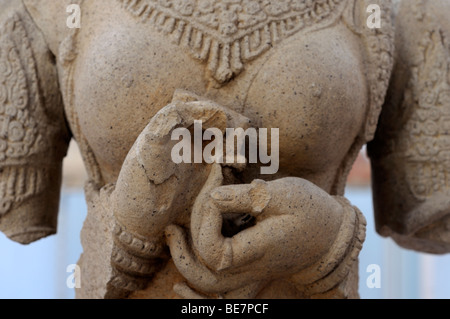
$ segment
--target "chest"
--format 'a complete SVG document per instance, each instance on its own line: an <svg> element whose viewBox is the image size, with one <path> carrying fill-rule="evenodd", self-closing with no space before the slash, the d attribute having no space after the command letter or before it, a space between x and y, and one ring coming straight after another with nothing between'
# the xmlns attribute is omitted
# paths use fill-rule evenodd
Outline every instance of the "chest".
<svg viewBox="0 0 450 319"><path fill-rule="evenodd" d="M302 175L303 171L319 172L328 167L337 167L361 129L366 110L367 96L359 39L339 23L326 29L309 32L298 31L274 41L273 37L260 33L260 43L266 41L268 47L256 54L257 45L254 31L249 37L249 47L255 55L251 58L244 58L246 53L241 40L215 44L193 28L187 46L180 41L174 41L162 28L170 22L160 22L160 28L150 23L143 23L117 5L104 12L98 8L104 0L90 4L90 15L85 19L80 38L80 53L77 59L74 84L75 106L81 128L104 171L113 180L120 170L123 161L136 138L156 112L169 103L176 89L184 89L205 97L249 117L255 126L263 128L280 128L280 170L288 175ZM222 18L222 25L226 25L226 16ZM238 50L234 47L236 42L240 44Z"/></svg>

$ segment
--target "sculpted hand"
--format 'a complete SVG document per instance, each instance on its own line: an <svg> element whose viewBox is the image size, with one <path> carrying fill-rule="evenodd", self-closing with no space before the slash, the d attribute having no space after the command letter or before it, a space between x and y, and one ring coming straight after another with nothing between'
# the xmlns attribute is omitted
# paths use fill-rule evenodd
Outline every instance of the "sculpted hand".
<svg viewBox="0 0 450 319"><path fill-rule="evenodd" d="M164 245L164 231L167 226L173 223L184 225L188 223L191 209L195 199L202 188L209 175L211 165L203 164L173 163L171 156L172 147L178 142L170 140L173 130L181 127L188 128L192 126L195 120L202 121L204 129L212 127L218 128L224 132L227 127L238 127L247 128L249 120L233 111L220 106L210 101L201 100L197 97L185 92L177 92L172 103L165 107L154 116L138 138L124 162L115 189L111 195L111 204L116 220L116 230L115 234L116 254L113 259L113 263L118 268L131 274L146 275L154 272L152 259L161 257Z"/></svg>
<svg viewBox="0 0 450 319"><path fill-rule="evenodd" d="M187 220L189 209L208 177L211 166L205 164L173 163L171 156L172 147L179 141L171 141L172 131L181 127L188 128L192 126L195 120L202 121L204 130L211 127L219 128L224 132L226 127L248 127L249 120L233 111L218 105L210 101L202 101L188 93L177 92L172 103L165 107L154 116L148 125L140 135L128 155L123 165L112 197L115 216L120 223L141 236L153 238L163 235L165 227L179 218L183 218L182 222Z"/></svg>
<svg viewBox="0 0 450 319"><path fill-rule="evenodd" d="M269 281L282 276L292 275L315 263L328 252L335 241L341 225L344 210L341 204L323 190L308 181L298 178L286 178L270 182L257 180L250 184L222 186L222 173L220 165L215 165L207 182L195 202L191 219L192 249L189 245L182 227L172 226L167 229L167 237L173 259L177 267L193 287L205 293L224 293L263 281ZM256 220L255 225L240 232L231 238L227 238L222 235L223 213L245 213L254 216Z"/></svg>

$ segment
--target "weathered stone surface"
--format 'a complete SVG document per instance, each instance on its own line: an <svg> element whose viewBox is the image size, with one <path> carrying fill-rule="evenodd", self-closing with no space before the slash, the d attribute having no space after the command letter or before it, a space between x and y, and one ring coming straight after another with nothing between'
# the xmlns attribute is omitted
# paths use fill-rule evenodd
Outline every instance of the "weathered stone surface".
<svg viewBox="0 0 450 319"><path fill-rule="evenodd" d="M329 0L248 1L156 0L44 0L2 1L0 20L0 229L13 239L26 244L55 232L61 163L71 136L77 141L89 176L85 189L89 211L81 236L84 251L79 262L82 274L81 298L358 298L358 257L365 235L365 220L361 212L343 197L347 175L363 144L370 143L378 230L393 237L401 245L419 250L441 253L449 251L447 152L450 51L448 16L450 5L449 1ZM260 134L257 146L279 156L278 171L270 175L262 174L263 160L253 164L250 153L242 163L242 150L231 154L232 163L217 160L219 146L214 155L217 162L178 162L173 159L174 133L181 129L193 134L194 160L196 156L196 124L200 122L204 131L216 130L214 142L226 139L227 128L246 130L252 143L251 129L272 133L264 145ZM68 4L79 4L82 15L81 29L69 29L65 24ZM367 26L368 6L375 3L381 6L381 27L372 29ZM211 146L200 139L200 156Z"/></svg>
<svg viewBox="0 0 450 319"><path fill-rule="evenodd" d="M401 246L431 253L450 253L449 221L450 205L449 199L450 189L449 160L450 96L450 23L447 17L450 12L450 1L411 1L401 3L397 20L396 59L392 82L381 118L377 136L369 148L372 159L374 195L375 202L377 229L381 234L395 239Z"/></svg>
<svg viewBox="0 0 450 319"><path fill-rule="evenodd" d="M2 12L0 34L0 230L13 240L27 244L56 232L57 217L61 179L61 161L65 155L70 137L65 123L63 107L56 77L56 68L45 43L43 34L38 30L20 2L12 4L7 1L1 5L9 8ZM45 79L45 86L40 82ZM7 10L10 14L6 15Z"/></svg>

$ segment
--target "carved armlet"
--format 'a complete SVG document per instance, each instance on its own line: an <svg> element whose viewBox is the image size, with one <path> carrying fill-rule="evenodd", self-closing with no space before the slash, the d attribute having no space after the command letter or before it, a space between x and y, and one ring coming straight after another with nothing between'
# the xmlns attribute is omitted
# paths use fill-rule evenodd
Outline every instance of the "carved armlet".
<svg viewBox="0 0 450 319"><path fill-rule="evenodd" d="M396 57L397 61L375 139L368 146L372 167L372 179L376 226L378 232L383 236L390 236L402 247L429 253L441 254L450 252L450 176L449 171L450 161L450 26L447 19L436 18L449 16L450 6L442 1L414 1L402 1L396 21L398 33L396 47Z"/></svg>
<svg viewBox="0 0 450 319"><path fill-rule="evenodd" d="M366 221L359 209L351 205L348 200L342 197L334 197L344 208L344 214L342 223L338 234L334 243L328 252L321 260L292 277L298 289L306 296L313 298L354 298L358 297L352 289L347 288L348 277L353 267L357 266L358 256L365 238Z"/></svg>

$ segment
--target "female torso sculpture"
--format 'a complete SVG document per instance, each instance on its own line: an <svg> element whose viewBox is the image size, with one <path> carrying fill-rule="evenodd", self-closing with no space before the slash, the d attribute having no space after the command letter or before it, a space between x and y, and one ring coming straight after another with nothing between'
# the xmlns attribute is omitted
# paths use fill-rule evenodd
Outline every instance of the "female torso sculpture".
<svg viewBox="0 0 450 319"><path fill-rule="evenodd" d="M90 212L82 233L84 252L80 262L82 277L81 297L118 297L171 298L175 297L280 298L357 297L357 258L364 236L364 217L343 196L346 176L361 147L373 138L392 68L394 44L390 2L380 1L384 18L382 28L370 29L367 25L367 1L334 0L312 1L253 1L237 0L205 1L106 1L81 1L82 27L76 30L64 30L65 36L53 32L39 5L25 1L30 14L41 26L50 48L57 57L58 75L68 124L82 151L90 175L86 189ZM260 175L260 165L174 164L170 156L174 142L170 138L174 129L181 127L191 128L194 120L201 120L207 127L279 128L279 170L273 175Z"/></svg>
<svg viewBox="0 0 450 319"><path fill-rule="evenodd" d="M270 47L254 57L251 61L245 61L241 50L233 57L232 48L223 48L226 36L211 27L187 15L193 29L190 39L186 40L189 26L185 26L178 45L174 39L175 35L160 31L150 17L141 22L116 2L105 15L101 2L87 4L85 10L97 15L85 20L80 37L83 46L80 50L79 60L84 62L77 64L74 79L76 112L79 116L80 125L95 154L107 182L116 181L126 155L138 136L157 112L171 102L175 90L184 89L231 109L247 117L260 128L280 128L280 176L300 176L306 178L327 191L331 191L334 176L363 126L367 109L367 85L364 79L363 54L360 39L341 22L336 22L338 13L332 11L342 11L343 0L324 17L330 21L320 24L311 18L309 29L325 29L306 33L295 25L299 30L276 42L271 34L266 38L263 31L270 28L271 17L260 9L264 17L255 31L242 29L251 40ZM213 51L214 41L220 46L218 55L224 55L227 49L230 56L220 56L216 64L223 64L225 59L231 61L224 71L210 68L213 52L205 55L205 61L194 59L182 41L190 41L189 46L195 47L197 33L202 37L199 53L209 44L209 51ZM242 64L242 70L233 72L233 58ZM239 45L244 41L241 34L230 46ZM202 27L217 34L208 38L208 34L200 31ZM161 13L167 21L171 18L170 9ZM175 20L173 28L177 31L182 20ZM220 10L215 8L214 15L219 15ZM296 23L307 23L299 18ZM298 12L288 12L295 17ZM275 19L277 29L280 23ZM246 6L238 2L239 7Z"/></svg>
<svg viewBox="0 0 450 319"><path fill-rule="evenodd" d="M74 72L74 104L81 130L93 152L106 182L116 183L123 163L135 141L155 114L171 102L175 91L181 89L195 94L247 117L252 125L261 128L279 128L280 169L276 175L260 175L258 165L250 166L239 174L240 183L250 183L257 178L275 180L289 176L301 177L330 193L342 174L341 170L351 148L363 130L369 106L364 61L366 53L359 37L353 33L341 18L347 4L343 1L326 1L320 17L314 3L294 11L294 3L275 3L266 6L261 2L242 1L210 3L202 9L201 2L180 2L182 6L169 2L165 5L150 1L112 5L107 14L101 9L104 4L98 1L85 4L83 10L93 13L83 24L77 39L82 45L76 66ZM168 279L167 283L168 297L172 294L173 281ZM291 288L285 294L290 297L302 295ZM246 57L245 45L253 52L252 59ZM285 290L277 284L277 294ZM188 182L184 187L196 188ZM154 296L162 296L160 290ZM291 29L283 32L282 27Z"/></svg>

